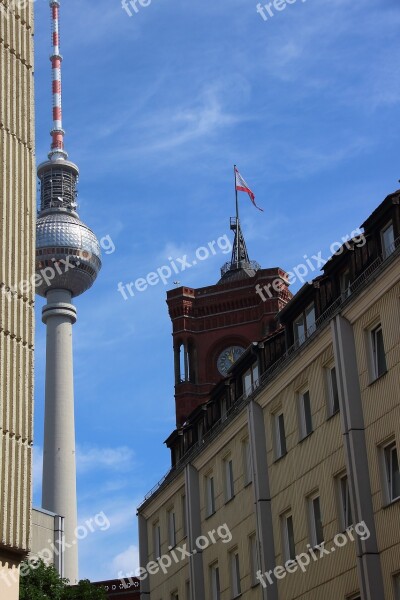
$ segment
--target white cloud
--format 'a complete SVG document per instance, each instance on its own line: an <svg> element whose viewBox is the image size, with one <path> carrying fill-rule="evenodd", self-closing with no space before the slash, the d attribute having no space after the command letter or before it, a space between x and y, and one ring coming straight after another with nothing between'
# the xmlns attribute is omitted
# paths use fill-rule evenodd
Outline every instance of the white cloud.
<svg viewBox="0 0 400 600"><path fill-rule="evenodd" d="M113 560L111 566L112 570L115 571L115 576L119 577L122 571L122 576L130 577L136 571L139 566L139 551L138 546L134 545L130 545L127 549L117 555Z"/></svg>
<svg viewBox="0 0 400 600"><path fill-rule="evenodd" d="M124 470L132 467L134 455L133 450L126 446L120 446L122 447L111 448L89 447L77 447L77 470L80 473L101 469Z"/></svg>

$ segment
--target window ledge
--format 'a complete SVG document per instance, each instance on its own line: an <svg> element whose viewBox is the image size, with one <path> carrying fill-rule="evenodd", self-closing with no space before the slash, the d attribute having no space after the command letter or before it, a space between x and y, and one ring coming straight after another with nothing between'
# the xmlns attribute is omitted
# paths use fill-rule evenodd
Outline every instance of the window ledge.
<svg viewBox="0 0 400 600"><path fill-rule="evenodd" d="M332 419L336 416L340 414L340 408L330 413L329 414L326 420L328 421Z"/></svg>
<svg viewBox="0 0 400 600"><path fill-rule="evenodd" d="M383 505L383 509L387 509L399 503L400 503L400 497L397 498L393 500L391 500L387 502Z"/></svg>
<svg viewBox="0 0 400 600"><path fill-rule="evenodd" d="M205 518L206 520L209 519L216 514L217 511L215 509L213 512L207 515L206 516Z"/></svg>
<svg viewBox="0 0 400 600"><path fill-rule="evenodd" d="M304 436L300 439L299 440L299 444L310 438L314 432L314 430L312 430L312 431Z"/></svg>
<svg viewBox="0 0 400 600"><path fill-rule="evenodd" d="M371 381L370 382L368 385L368 387L372 386L373 385L382 379L386 374L387 376L388 370L386 370L386 371Z"/></svg>
<svg viewBox="0 0 400 600"><path fill-rule="evenodd" d="M274 459L274 463L277 463L283 459L287 456L288 452L286 450L286 452L279 456Z"/></svg>
<svg viewBox="0 0 400 600"><path fill-rule="evenodd" d="M234 500L235 496L235 493L233 496L225 501L225 505L226 505L230 503Z"/></svg>

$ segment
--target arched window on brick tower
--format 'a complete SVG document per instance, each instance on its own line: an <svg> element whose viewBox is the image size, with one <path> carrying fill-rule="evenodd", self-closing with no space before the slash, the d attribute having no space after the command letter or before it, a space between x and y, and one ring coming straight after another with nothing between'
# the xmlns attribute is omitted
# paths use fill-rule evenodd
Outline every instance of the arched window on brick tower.
<svg viewBox="0 0 400 600"><path fill-rule="evenodd" d="M196 349L193 340L179 340L174 348L175 378L175 384L178 385L182 383L187 383L187 382L195 384L197 379L197 372Z"/></svg>

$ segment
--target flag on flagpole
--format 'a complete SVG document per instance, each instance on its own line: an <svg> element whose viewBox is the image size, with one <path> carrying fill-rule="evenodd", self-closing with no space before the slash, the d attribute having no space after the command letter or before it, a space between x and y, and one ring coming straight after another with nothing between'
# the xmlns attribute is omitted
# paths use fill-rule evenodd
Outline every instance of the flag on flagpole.
<svg viewBox="0 0 400 600"><path fill-rule="evenodd" d="M255 196L243 178L240 174L238 170L235 165L236 190L239 191L246 192L249 196L254 206L259 210L263 212L263 209L257 206L255 202Z"/></svg>

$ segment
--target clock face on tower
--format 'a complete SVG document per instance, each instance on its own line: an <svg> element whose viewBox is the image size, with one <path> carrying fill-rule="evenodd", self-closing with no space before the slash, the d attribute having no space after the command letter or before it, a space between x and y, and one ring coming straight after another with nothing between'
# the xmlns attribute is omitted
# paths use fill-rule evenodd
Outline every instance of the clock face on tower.
<svg viewBox="0 0 400 600"><path fill-rule="evenodd" d="M225 375L229 369L233 364L241 355L244 351L244 348L240 346L230 346L223 351L219 356L217 362L217 367L221 375Z"/></svg>

